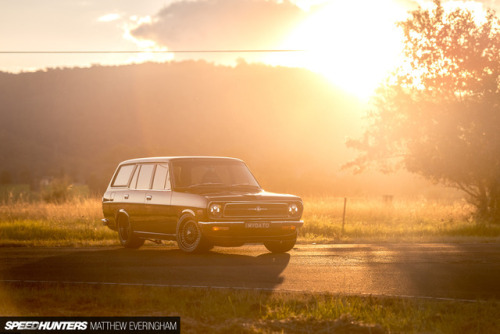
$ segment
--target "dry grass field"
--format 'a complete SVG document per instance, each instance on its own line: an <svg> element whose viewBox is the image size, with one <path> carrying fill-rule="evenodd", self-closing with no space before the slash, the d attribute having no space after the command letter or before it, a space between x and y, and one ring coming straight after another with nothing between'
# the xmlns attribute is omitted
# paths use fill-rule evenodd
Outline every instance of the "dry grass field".
<svg viewBox="0 0 500 334"><path fill-rule="evenodd" d="M382 198L348 198L346 203L344 231L342 231L344 208L344 198L324 197L326 198L305 198L304 226L301 231L302 238L309 241L327 242L423 242L498 241L500 236L500 225L486 224L476 222L473 217L473 207L464 200L428 200L423 198L415 199L386 200Z"/></svg>
<svg viewBox="0 0 500 334"><path fill-rule="evenodd" d="M77 199L59 205L54 203L18 201L4 202L0 207L0 244L7 245L48 246L73 246L108 245L117 243L116 233L103 226L100 222L102 215L99 199Z"/></svg>
<svg viewBox="0 0 500 334"><path fill-rule="evenodd" d="M408 242L485 242L498 241L500 237L500 225L476 223L472 217L472 207L464 201L431 201L423 199L386 201L375 198L347 198L344 231L342 230L344 199L335 197L304 198L305 209L303 219L305 223L299 234L299 242L333 243ZM0 245L53 246L117 245L116 233L101 225L100 220L102 216L100 200L96 198L83 198L70 201L60 204L24 201L20 200L3 202L0 206Z"/></svg>

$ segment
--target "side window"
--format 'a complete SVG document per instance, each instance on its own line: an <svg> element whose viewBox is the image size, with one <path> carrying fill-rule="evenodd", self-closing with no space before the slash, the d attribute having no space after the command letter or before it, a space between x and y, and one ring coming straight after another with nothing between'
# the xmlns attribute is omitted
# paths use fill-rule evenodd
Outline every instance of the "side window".
<svg viewBox="0 0 500 334"><path fill-rule="evenodd" d="M159 164L156 168L153 184L152 189L157 190L163 190L165 189L170 190L170 184L168 174L168 166Z"/></svg>
<svg viewBox="0 0 500 334"><path fill-rule="evenodd" d="M112 186L115 187L121 187L128 186L129 181L133 171L134 171L135 165L125 165L121 166L116 175L113 181Z"/></svg>
<svg viewBox="0 0 500 334"><path fill-rule="evenodd" d="M155 164L143 164L145 165L141 165L141 167L138 178L137 183L137 189L150 189L151 181L153 173L154 168Z"/></svg>
<svg viewBox="0 0 500 334"><path fill-rule="evenodd" d="M172 171L173 173L174 184L178 187L183 187L189 185L190 177L186 171L187 168L183 167L179 165L173 165Z"/></svg>
<svg viewBox="0 0 500 334"><path fill-rule="evenodd" d="M132 178L132 180L129 186L129 188L134 189L136 188L138 176L139 173L141 168L140 164L136 169Z"/></svg>

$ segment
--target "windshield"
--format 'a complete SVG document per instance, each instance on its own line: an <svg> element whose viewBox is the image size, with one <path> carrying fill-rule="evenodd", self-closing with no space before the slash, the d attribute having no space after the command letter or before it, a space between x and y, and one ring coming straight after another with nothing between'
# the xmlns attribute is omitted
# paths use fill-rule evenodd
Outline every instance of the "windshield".
<svg viewBox="0 0 500 334"><path fill-rule="evenodd" d="M195 188L213 187L242 188L260 188L260 186L244 163L236 160L212 159L194 159L190 160L177 160L172 162L174 183L176 188L186 189Z"/></svg>

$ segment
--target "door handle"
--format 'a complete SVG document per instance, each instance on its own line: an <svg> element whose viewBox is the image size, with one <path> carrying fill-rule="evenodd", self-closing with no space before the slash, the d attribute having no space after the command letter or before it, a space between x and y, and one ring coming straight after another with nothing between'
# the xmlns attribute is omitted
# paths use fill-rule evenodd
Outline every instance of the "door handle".
<svg viewBox="0 0 500 334"><path fill-rule="evenodd" d="M152 199L152 195L146 195L146 200L151 200Z"/></svg>
<svg viewBox="0 0 500 334"><path fill-rule="evenodd" d="M128 199L129 198L129 194L125 194L124 197L124 199Z"/></svg>

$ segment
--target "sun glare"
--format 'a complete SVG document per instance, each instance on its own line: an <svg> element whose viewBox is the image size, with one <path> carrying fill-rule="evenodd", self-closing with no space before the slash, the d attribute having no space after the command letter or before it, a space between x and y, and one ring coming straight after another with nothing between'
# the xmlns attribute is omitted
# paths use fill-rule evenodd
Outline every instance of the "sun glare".
<svg viewBox="0 0 500 334"><path fill-rule="evenodd" d="M269 63L290 66L304 67L324 75L336 85L364 100L368 99L373 93L376 87L399 60L402 44L400 34L394 23L405 18L407 9L391 0L374 1L370 0L364 0L355 2L335 0L314 8L310 8L310 17L293 31L280 47L284 49L302 49L307 51L284 55L272 55L269 59Z"/></svg>
<svg viewBox="0 0 500 334"><path fill-rule="evenodd" d="M156 42L152 40L142 39L134 37L131 33L131 31L141 24L146 23L151 23L153 19L149 16L141 17L135 16L131 16L127 22L122 25L123 33L123 38L134 43L142 53L137 54L127 59L124 63L128 64L137 63L141 63L150 61L163 62L167 62L174 59L174 55L171 53L163 53L169 50L165 47L160 45Z"/></svg>

